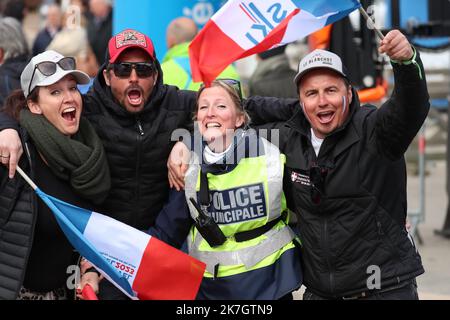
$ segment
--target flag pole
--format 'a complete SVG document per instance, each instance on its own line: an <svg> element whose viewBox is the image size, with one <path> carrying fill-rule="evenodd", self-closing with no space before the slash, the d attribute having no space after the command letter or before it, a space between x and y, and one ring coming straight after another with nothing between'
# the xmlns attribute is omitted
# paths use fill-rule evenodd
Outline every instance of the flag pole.
<svg viewBox="0 0 450 320"><path fill-rule="evenodd" d="M34 190L38 189L37 185L29 178L19 166L17 166L16 170L22 177L33 189Z"/></svg>
<svg viewBox="0 0 450 320"><path fill-rule="evenodd" d="M373 29L379 38L382 40L384 39L384 35L382 33L375 25L375 23L371 17L370 17L362 6L361 7L360 5L359 10L361 14L366 20L368 22L369 28L373 28Z"/></svg>

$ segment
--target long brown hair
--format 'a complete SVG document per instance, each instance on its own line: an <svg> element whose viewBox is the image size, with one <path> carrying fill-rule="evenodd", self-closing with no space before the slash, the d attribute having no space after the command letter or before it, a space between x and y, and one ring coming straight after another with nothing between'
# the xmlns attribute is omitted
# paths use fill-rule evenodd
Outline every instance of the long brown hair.
<svg viewBox="0 0 450 320"><path fill-rule="evenodd" d="M27 107L27 101L30 100L36 103L38 102L39 92L39 87L36 87L30 94L26 99L23 92L21 89L14 90L6 99L4 106L2 110L7 114L19 122L19 116L21 110Z"/></svg>

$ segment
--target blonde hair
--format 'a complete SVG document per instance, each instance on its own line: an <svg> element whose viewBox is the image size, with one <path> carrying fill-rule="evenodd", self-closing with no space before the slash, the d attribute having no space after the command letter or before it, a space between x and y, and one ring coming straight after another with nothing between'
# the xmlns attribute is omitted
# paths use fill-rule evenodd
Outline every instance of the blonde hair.
<svg viewBox="0 0 450 320"><path fill-rule="evenodd" d="M202 85L198 91L197 94L196 104L197 106L193 119L195 121L197 120L197 116L199 103L199 99L201 94L206 88L215 87L220 87L224 89L229 95L239 115L244 115L244 121L241 127L245 127L249 125L251 119L248 113L244 109L242 100L239 93L238 93L236 88L226 82L226 80L217 79L213 81L209 87Z"/></svg>

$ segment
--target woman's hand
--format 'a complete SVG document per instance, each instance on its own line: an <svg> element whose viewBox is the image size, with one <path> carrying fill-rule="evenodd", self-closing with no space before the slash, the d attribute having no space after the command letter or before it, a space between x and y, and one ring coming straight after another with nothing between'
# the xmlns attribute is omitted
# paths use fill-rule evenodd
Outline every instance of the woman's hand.
<svg viewBox="0 0 450 320"><path fill-rule="evenodd" d="M16 130L12 129L5 129L0 132L0 159L1 163L9 168L9 178L11 179L14 177L17 165L20 158L23 152L22 145L20 138Z"/></svg>
<svg viewBox="0 0 450 320"><path fill-rule="evenodd" d="M167 164L168 170L168 174L169 184L171 188L174 188L178 191L184 189L184 176L188 168L190 157L190 152L183 142L177 142L174 146L169 156Z"/></svg>

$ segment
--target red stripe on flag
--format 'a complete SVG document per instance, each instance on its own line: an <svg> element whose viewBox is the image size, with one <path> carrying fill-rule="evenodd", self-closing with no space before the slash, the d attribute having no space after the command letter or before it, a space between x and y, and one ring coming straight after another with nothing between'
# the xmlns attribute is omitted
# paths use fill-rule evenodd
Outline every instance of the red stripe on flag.
<svg viewBox="0 0 450 320"><path fill-rule="evenodd" d="M170 246L152 236L146 248L133 284L133 289L141 300L193 300L196 296L202 280L206 265L181 251Z"/></svg>
<svg viewBox="0 0 450 320"><path fill-rule="evenodd" d="M210 20L196 37L190 45L189 50L190 59L192 74L194 82L203 82L208 85L232 62L239 58L244 51L240 46L225 34L222 31L215 23L214 21Z"/></svg>
<svg viewBox="0 0 450 320"><path fill-rule="evenodd" d="M238 45L235 41L230 38L217 26L213 20L210 20L192 42L189 48L190 62L194 82L203 82L208 85L230 64L235 61L253 54L265 51L280 43L283 38L289 23L293 16L299 13L301 9L295 9L292 13L287 16L276 28L269 33L263 41L251 49L246 51Z"/></svg>

